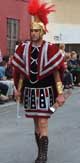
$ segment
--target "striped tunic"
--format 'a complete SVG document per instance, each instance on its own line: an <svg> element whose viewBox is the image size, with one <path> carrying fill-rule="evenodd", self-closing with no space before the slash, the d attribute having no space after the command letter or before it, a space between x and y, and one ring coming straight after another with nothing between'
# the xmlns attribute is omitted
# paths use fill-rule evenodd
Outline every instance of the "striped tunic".
<svg viewBox="0 0 80 163"><path fill-rule="evenodd" d="M45 117L51 117L49 116L53 113L52 112L50 109L51 105L52 107L55 100L55 93L54 89L55 85L53 84L54 82L53 73L56 69L60 69L59 70L63 68L63 56L59 50L58 49L56 45L43 41L43 44L40 46L33 46L31 42L27 41L29 42L20 44L18 48L17 49L12 62L15 70L14 77L15 86L17 87L17 85L19 78L19 74L23 74L25 79L24 82L24 99L25 115L28 117L34 117L38 116Z"/></svg>

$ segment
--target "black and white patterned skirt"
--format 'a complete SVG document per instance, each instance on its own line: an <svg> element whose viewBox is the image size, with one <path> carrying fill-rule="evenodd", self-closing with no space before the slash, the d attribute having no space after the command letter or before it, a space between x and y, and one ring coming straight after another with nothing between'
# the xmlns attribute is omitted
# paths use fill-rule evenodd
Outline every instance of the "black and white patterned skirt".
<svg viewBox="0 0 80 163"><path fill-rule="evenodd" d="M38 117L36 116L43 117L51 117L49 116L53 113L50 111L50 107L53 106L54 100L54 96L52 87L38 88L33 88L25 87L24 94L24 101L25 115L28 117Z"/></svg>

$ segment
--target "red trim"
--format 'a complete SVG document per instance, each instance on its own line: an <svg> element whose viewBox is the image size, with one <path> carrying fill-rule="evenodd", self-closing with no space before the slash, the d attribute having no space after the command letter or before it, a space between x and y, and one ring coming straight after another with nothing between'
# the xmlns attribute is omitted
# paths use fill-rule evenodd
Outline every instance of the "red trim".
<svg viewBox="0 0 80 163"><path fill-rule="evenodd" d="M21 57L24 50L25 44L24 43L20 43L20 44L16 50L16 53Z"/></svg>
<svg viewBox="0 0 80 163"><path fill-rule="evenodd" d="M42 50L43 46L45 43L44 39L43 41L39 52L38 63L39 67L38 68L38 72L37 79L39 79L40 69L40 65L42 54Z"/></svg>
<svg viewBox="0 0 80 163"><path fill-rule="evenodd" d="M21 73L26 77L29 79L29 75L28 75L20 69L15 65L11 64L15 67L13 68L16 68L16 72L17 71Z"/></svg>
<svg viewBox="0 0 80 163"><path fill-rule="evenodd" d="M30 43L28 51L28 55L29 67L29 80L30 78L30 64L31 52L32 43Z"/></svg>
<svg viewBox="0 0 80 163"><path fill-rule="evenodd" d="M44 67L43 68L42 72L46 71L47 70L51 67L53 66L51 65L53 65L61 59L61 53L56 59L46 66ZM54 70L60 68L63 64L63 58L62 60L59 64L52 68L50 68L52 69L46 72L44 72L46 73L39 76L43 76L49 74L53 71L56 71Z"/></svg>
<svg viewBox="0 0 80 163"><path fill-rule="evenodd" d="M55 70L62 70L64 71L64 67L63 64L64 66L64 61L62 59L62 62L56 67L51 70L45 74L38 76L39 81L40 80L50 75L51 73L52 75ZM63 71L61 71L61 72L62 72Z"/></svg>
<svg viewBox="0 0 80 163"><path fill-rule="evenodd" d="M60 54L58 54L60 55L55 58L55 60L54 60L46 66L44 65L46 67L43 67L43 71L47 69L53 65L61 59L62 55ZM60 61L59 65L61 63ZM57 64L56 67L58 66ZM56 54L54 55L56 56Z"/></svg>
<svg viewBox="0 0 80 163"><path fill-rule="evenodd" d="M42 50L43 46L45 43L45 41L43 41L42 45L39 52L38 67L38 72L37 79L39 80L47 76L52 73L53 73L53 70L54 72L57 67L57 69L61 67L62 67L63 63L63 60L55 67L50 70L46 72L44 73L46 74L41 74L40 76L40 69L41 55ZM50 59L54 56L55 56L57 55L53 53L56 51L56 53L57 51L59 49L55 48L56 47L53 45L50 46L49 44L48 49L48 50L50 54L48 55L48 59ZM52 65L56 63L56 62L60 60L61 56L62 56L60 52L60 55L56 58L54 59L56 60L54 60L49 64L47 66L43 65L43 68L42 72L47 70L48 68L52 67ZM30 59L31 51L32 43L30 43L28 51L29 53L28 52L29 66L29 74L26 75L29 80L30 78ZM24 70L26 69L24 64L19 61L19 59L17 59L14 55L14 61L20 65ZM21 54L20 54L24 48L24 44L23 46L19 46L21 47L15 52L19 52L19 56L22 60L21 56L22 58ZM22 70L18 70L24 74L27 74L22 71ZM16 65L15 67L18 69L19 69ZM52 48L52 52L51 50ZM57 50L55 50L56 49L57 49ZM20 49L20 52L19 51Z"/></svg>
<svg viewBox="0 0 80 163"><path fill-rule="evenodd" d="M25 117L28 118L46 118L46 119L51 117L49 116L35 116L37 115L31 116L26 114Z"/></svg>
<svg viewBox="0 0 80 163"><path fill-rule="evenodd" d="M48 109L47 111L43 110L45 111L38 109L40 110L35 109L37 110L33 110L29 109L31 110L25 109L25 112L38 113L50 113L52 112Z"/></svg>
<svg viewBox="0 0 80 163"><path fill-rule="evenodd" d="M25 64L21 62L18 58L17 59L15 55L13 61L14 61L20 65L21 67L25 69Z"/></svg>

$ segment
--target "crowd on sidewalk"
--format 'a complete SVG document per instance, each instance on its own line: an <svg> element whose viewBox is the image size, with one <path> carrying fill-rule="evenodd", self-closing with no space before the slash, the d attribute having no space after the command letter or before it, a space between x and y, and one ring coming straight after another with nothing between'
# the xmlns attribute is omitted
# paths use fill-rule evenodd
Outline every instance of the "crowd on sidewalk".
<svg viewBox="0 0 80 163"><path fill-rule="evenodd" d="M2 57L1 50L0 51L0 104L5 104L3 103L7 102L13 98L14 86L13 77L12 73L13 75L12 70L11 61L11 57L6 56Z"/></svg>
<svg viewBox="0 0 80 163"><path fill-rule="evenodd" d="M64 44L60 44L59 47L62 52L64 56L64 68L63 83L64 89L74 88L74 86L79 86L80 88L80 60L79 56L76 51L66 52L65 51L65 45Z"/></svg>

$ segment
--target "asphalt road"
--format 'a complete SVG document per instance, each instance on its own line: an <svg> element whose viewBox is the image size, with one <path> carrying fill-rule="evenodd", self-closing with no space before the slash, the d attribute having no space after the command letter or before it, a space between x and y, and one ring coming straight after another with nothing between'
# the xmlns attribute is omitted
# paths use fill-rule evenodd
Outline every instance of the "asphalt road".
<svg viewBox="0 0 80 163"><path fill-rule="evenodd" d="M49 146L48 159L48 163L80 163L80 88L74 88L71 95L67 100L64 106L56 111L52 117L49 121ZM16 104L15 102L11 102L4 105L0 105L0 163L34 163L35 158L37 154L37 148L35 142L34 136L34 132L33 130L34 128L32 119L28 119L24 118L24 114L23 109L21 106L21 111L20 113L22 117L19 119L16 118Z"/></svg>

